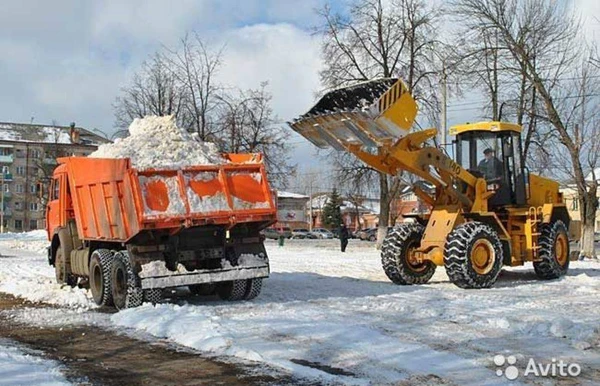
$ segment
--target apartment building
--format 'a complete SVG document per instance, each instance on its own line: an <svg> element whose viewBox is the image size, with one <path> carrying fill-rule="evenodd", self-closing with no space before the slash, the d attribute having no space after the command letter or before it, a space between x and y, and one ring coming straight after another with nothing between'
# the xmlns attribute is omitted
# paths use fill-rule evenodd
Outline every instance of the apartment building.
<svg viewBox="0 0 600 386"><path fill-rule="evenodd" d="M109 141L103 137L75 125L67 126L39 125L15 123L0 123L0 214L3 231L18 232L45 228L45 207L47 196L47 186L53 171L57 164L57 157L77 155L85 156L96 150L98 145Z"/></svg>

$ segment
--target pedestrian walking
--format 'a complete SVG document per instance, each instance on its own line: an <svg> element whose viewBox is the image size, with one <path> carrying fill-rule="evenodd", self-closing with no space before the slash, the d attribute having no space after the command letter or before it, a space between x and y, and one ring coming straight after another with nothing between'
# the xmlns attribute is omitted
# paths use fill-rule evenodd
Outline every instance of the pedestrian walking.
<svg viewBox="0 0 600 386"><path fill-rule="evenodd" d="M341 244L341 252L345 252L347 245L348 245L349 233L348 229L345 224L341 224L340 227L339 235Z"/></svg>

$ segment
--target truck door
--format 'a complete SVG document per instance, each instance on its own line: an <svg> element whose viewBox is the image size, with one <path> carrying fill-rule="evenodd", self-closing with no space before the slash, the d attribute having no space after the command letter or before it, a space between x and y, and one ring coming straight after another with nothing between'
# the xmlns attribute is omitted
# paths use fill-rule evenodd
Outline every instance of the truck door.
<svg viewBox="0 0 600 386"><path fill-rule="evenodd" d="M51 238L54 234L56 228L61 226L61 219L60 212L61 214L60 192L62 176L53 178L51 182L49 194L49 199L46 212L46 221L49 235Z"/></svg>

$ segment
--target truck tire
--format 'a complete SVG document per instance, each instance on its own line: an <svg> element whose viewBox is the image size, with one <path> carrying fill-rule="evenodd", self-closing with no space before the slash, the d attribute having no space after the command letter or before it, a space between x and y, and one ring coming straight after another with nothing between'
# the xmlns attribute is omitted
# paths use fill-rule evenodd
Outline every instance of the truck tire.
<svg viewBox="0 0 600 386"><path fill-rule="evenodd" d="M138 275L134 272L130 262L128 253L125 251L120 251L115 254L112 264L111 274L112 280L112 294L114 305L118 310L137 307L141 305L143 301L143 293Z"/></svg>
<svg viewBox="0 0 600 386"><path fill-rule="evenodd" d="M75 287L77 285L78 279L77 277L67 272L66 263L64 256L64 252L60 245L59 245L56 251L54 262L56 280L58 284L66 284L71 287Z"/></svg>
<svg viewBox="0 0 600 386"><path fill-rule="evenodd" d="M214 283L206 283L202 284L190 285L188 287L191 293L195 295L205 296L214 295L216 291L217 285Z"/></svg>
<svg viewBox="0 0 600 386"><path fill-rule="evenodd" d="M247 280L232 280L234 281L229 281L218 283L216 290L217 294L221 299L231 301L236 301L244 299L246 295L247 287Z"/></svg>
<svg viewBox="0 0 600 386"><path fill-rule="evenodd" d="M556 279L566 274L569 267L569 241L567 228L563 221L559 220L549 224L542 224L540 227L540 236L538 242L540 247L538 255L540 260L533 262L535 272L539 279L547 280Z"/></svg>
<svg viewBox="0 0 600 386"><path fill-rule="evenodd" d="M503 250L501 242L496 231L488 225L480 222L473 221L457 226L448 236L445 244L444 257L444 263L447 275L452 283L461 288L489 288L495 283L502 267L503 261Z"/></svg>
<svg viewBox="0 0 600 386"><path fill-rule="evenodd" d="M154 304L159 303L162 298L162 289L145 289L147 290L143 290L143 300L144 302L148 302Z"/></svg>
<svg viewBox="0 0 600 386"><path fill-rule="evenodd" d="M408 258L412 249L419 246L424 230L423 226L416 224L402 224L388 233L383 242L381 252L382 265L385 273L392 282L399 285L426 284L434 274L436 267L432 262L427 261L417 265L411 264Z"/></svg>
<svg viewBox="0 0 600 386"><path fill-rule="evenodd" d="M244 297L245 300L250 300L255 298L260 294L262 287L262 278L257 278L253 279L248 279L247 282L247 286L246 291Z"/></svg>
<svg viewBox="0 0 600 386"><path fill-rule="evenodd" d="M92 254L90 259L89 274L89 284L92 296L96 304L109 307L113 305L113 301L111 287L112 282L111 277L111 270L114 254L110 251L106 249L96 249Z"/></svg>

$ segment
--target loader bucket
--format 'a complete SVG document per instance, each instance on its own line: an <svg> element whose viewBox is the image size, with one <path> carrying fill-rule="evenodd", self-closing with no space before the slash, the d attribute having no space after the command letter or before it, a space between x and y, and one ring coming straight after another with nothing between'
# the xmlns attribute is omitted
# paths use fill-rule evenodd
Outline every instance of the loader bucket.
<svg viewBox="0 0 600 386"><path fill-rule="evenodd" d="M408 133L415 119L417 112L417 106L402 79L386 78L361 83L348 87L337 89L324 95L310 111L289 123L292 128L319 148L332 148L342 151L349 145L359 145L369 147L378 147L395 141Z"/></svg>

